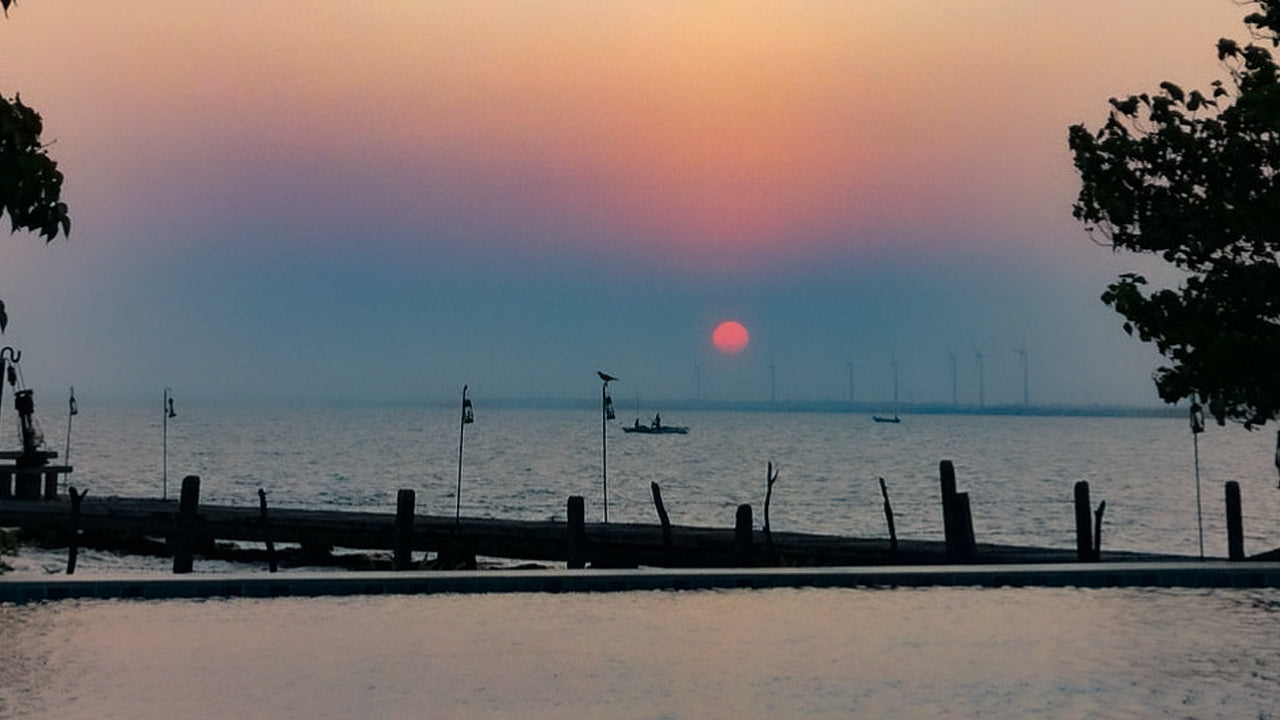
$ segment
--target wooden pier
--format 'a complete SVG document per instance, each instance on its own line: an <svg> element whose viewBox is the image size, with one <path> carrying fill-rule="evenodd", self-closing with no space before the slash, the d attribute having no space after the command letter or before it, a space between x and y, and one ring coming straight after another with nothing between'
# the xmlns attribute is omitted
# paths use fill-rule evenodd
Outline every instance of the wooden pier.
<svg viewBox="0 0 1280 720"><path fill-rule="evenodd" d="M405 551L456 557L479 556L602 568L651 567L659 568L872 566L941 564L955 561L945 541L853 537L774 531L750 528L749 505L745 528L740 524L716 528L634 523L587 523L467 518L412 515L406 523L403 513L272 508L267 522L258 507L203 505L184 514L180 501L91 496L83 498L73 520L72 501L62 498L50 501L0 501L0 526L19 527L25 537L54 548L71 545L73 521L80 532L75 538L80 547L120 548L145 537L166 542L175 554L211 555L216 541L271 544L292 543L311 550L309 557L321 556L334 548L397 553L397 568L420 567L405 561ZM1078 561L1077 550L974 543L963 563L1058 563ZM1109 552L1100 559L1122 561L1162 559L1148 554ZM180 569L175 558L175 572L191 572L189 563Z"/></svg>
<svg viewBox="0 0 1280 720"><path fill-rule="evenodd" d="M265 563L275 572L282 552L293 566L339 565L353 569L475 569L478 557L562 564L568 569L641 568L887 567L1140 562L1170 562L1190 559L1182 556L1102 550L1104 502L1093 510L1086 481L1074 487L1075 548L1052 548L982 543L975 538L968 493L958 492L953 464L945 459L939 466L943 540L901 539L896 534L887 486L881 481L888 537L868 538L776 531L770 527L767 493L763 527L754 527L752 506L743 503L721 528L671 525L656 483L652 489L659 523L586 523L582 496L568 497L565 520L518 520L415 515L414 490L400 489L395 512L267 507L266 493L260 489L258 506L200 505L199 477L186 476L179 500L99 497L70 488L67 498L49 494L0 497L0 527L17 527L26 541L68 550L67 574L73 574L79 547L172 555L174 574L191 573L195 556ZM1230 561L1244 560L1239 488L1231 482L1226 486ZM1253 560L1276 560L1280 550L1253 556ZM771 467L765 472L770 486L776 477ZM277 543L290 548L277 553Z"/></svg>

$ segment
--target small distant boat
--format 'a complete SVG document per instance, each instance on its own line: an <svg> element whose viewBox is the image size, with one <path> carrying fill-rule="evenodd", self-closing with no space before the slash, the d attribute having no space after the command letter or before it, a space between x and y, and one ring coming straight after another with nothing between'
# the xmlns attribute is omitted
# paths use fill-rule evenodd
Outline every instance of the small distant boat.
<svg viewBox="0 0 1280 720"><path fill-rule="evenodd" d="M688 434L688 427L682 426L662 425L659 419L655 418L651 423L642 425L637 417L632 426L623 426L623 430L628 433L651 434Z"/></svg>
<svg viewBox="0 0 1280 720"><path fill-rule="evenodd" d="M891 417L873 415L874 422L881 423L900 423L901 421L896 413Z"/></svg>

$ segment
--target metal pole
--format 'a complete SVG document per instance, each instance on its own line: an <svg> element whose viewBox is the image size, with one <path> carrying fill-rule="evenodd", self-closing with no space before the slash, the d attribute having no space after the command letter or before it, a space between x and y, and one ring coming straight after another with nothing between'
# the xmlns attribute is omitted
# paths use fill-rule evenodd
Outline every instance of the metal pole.
<svg viewBox="0 0 1280 720"><path fill-rule="evenodd" d="M608 503L607 480L607 387L608 381L604 381L602 387L602 485L604 508L604 522L608 523Z"/></svg>
<svg viewBox="0 0 1280 720"><path fill-rule="evenodd" d="M1196 486L1197 513L1199 537L1199 546L1200 560L1204 559L1203 523L1202 516L1200 478L1198 456L1198 436L1204 429L1204 420L1202 407L1194 400L1189 410L1189 421L1191 430L1193 434L1193 446Z"/></svg>
<svg viewBox="0 0 1280 720"><path fill-rule="evenodd" d="M77 414L77 410L73 386L70 391L68 413L67 429L63 460L63 464L69 464L70 452L70 443L72 424L72 417Z"/></svg>
<svg viewBox="0 0 1280 720"><path fill-rule="evenodd" d="M167 432L169 401L168 397L169 387L164 388L164 394L162 402L162 498L167 500Z"/></svg>
<svg viewBox="0 0 1280 720"><path fill-rule="evenodd" d="M176 415L173 408L173 399L171 395L172 390L168 387L164 387L164 393L162 411L162 425L163 429L162 436L163 437L162 444L162 499L167 499L167 430L168 420Z"/></svg>
<svg viewBox="0 0 1280 720"><path fill-rule="evenodd" d="M1199 540L1199 558L1204 561L1204 548L1203 527L1200 478L1198 460L1198 433L1193 433L1193 445L1195 468L1197 509Z"/></svg>
<svg viewBox="0 0 1280 720"><path fill-rule="evenodd" d="M463 448L465 432L465 426L468 422L467 409L468 411L467 388L465 384L462 393L462 411L460 419L460 432L458 458L458 471L456 497L455 526L455 530L460 526L460 511L463 463Z"/></svg>

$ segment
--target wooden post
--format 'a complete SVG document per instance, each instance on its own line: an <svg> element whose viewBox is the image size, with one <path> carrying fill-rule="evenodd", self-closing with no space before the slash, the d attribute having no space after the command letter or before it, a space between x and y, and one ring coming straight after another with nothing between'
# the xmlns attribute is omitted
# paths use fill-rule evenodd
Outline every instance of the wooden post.
<svg viewBox="0 0 1280 720"><path fill-rule="evenodd" d="M1228 481L1225 485L1229 560L1236 561L1245 560L1240 488L1237 481Z"/></svg>
<svg viewBox="0 0 1280 720"><path fill-rule="evenodd" d="M278 564L273 540L270 531L270 526L268 518L267 503L265 490L261 488L258 491L260 502L260 517L262 528L262 532L265 543L269 566L269 572L274 573L278 571Z"/></svg>
<svg viewBox="0 0 1280 720"><path fill-rule="evenodd" d="M402 488L398 490L393 553L393 568L398 571L409 569L412 561L412 548L414 517L415 495L414 490Z"/></svg>
<svg viewBox="0 0 1280 720"><path fill-rule="evenodd" d="M662 527L663 542L664 548L670 549L672 545L670 520L662 499L660 487L657 482L651 482L651 491L656 510Z"/></svg>
<svg viewBox="0 0 1280 720"><path fill-rule="evenodd" d="M193 572L193 551L194 535L198 518L200 478L194 475L187 475L182 482L177 522L173 536L173 572L178 575Z"/></svg>
<svg viewBox="0 0 1280 720"><path fill-rule="evenodd" d="M954 499L956 495L956 482L953 464L950 460L942 460L939 465L940 477L940 487L946 551L949 558L956 556L956 531L954 527Z"/></svg>
<svg viewBox="0 0 1280 720"><path fill-rule="evenodd" d="M883 506L887 522L890 539L890 553L896 555L898 547L894 518L884 478L880 477L879 482L884 502Z"/></svg>
<svg viewBox="0 0 1280 720"><path fill-rule="evenodd" d="M976 558L976 541L973 527L969 495L965 493L956 493L953 499L953 506L954 524L956 536L955 543L955 560L967 562Z"/></svg>
<svg viewBox="0 0 1280 720"><path fill-rule="evenodd" d="M968 493L957 493L954 467L951 461L943 459L940 463L940 485L943 510L944 531L947 559L954 562L972 560L976 554L976 544L973 529Z"/></svg>
<svg viewBox="0 0 1280 720"><path fill-rule="evenodd" d="M764 521L763 530L767 545L772 548L772 539L770 519L769 513L772 490L777 478L777 473L773 470L771 461L767 465L766 476L767 488L764 506Z"/></svg>
<svg viewBox="0 0 1280 720"><path fill-rule="evenodd" d="M1074 486L1074 503L1077 545L1077 561L1086 562L1093 560L1091 520L1091 508L1088 481L1081 480L1076 482Z"/></svg>
<svg viewBox="0 0 1280 720"><path fill-rule="evenodd" d="M68 548L68 560L66 574L73 574L76 568L78 556L80 527L79 527L81 503L88 490L78 493L74 487L69 487L69 493L71 508Z"/></svg>
<svg viewBox="0 0 1280 720"><path fill-rule="evenodd" d="M1102 523L1106 505L1106 501L1102 501L1095 512L1094 517L1094 530L1092 552L1092 561L1100 561L1101 553L1101 545Z"/></svg>
<svg viewBox="0 0 1280 720"><path fill-rule="evenodd" d="M752 509L750 504L740 504L737 508L735 520L735 544L739 555L744 559L750 558L752 554L753 526Z"/></svg>
<svg viewBox="0 0 1280 720"><path fill-rule="evenodd" d="M583 569L586 565L585 506L584 496L574 496L568 498L567 506L568 544L568 554L567 568L572 569Z"/></svg>

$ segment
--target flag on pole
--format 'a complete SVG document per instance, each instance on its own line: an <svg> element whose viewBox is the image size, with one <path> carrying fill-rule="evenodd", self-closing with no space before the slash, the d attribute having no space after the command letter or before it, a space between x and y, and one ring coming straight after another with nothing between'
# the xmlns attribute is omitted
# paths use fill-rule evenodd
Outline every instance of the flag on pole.
<svg viewBox="0 0 1280 720"><path fill-rule="evenodd" d="M71 387L70 391L69 404L69 415L74 416L78 414L78 407L76 399L74 393L74 387Z"/></svg>

